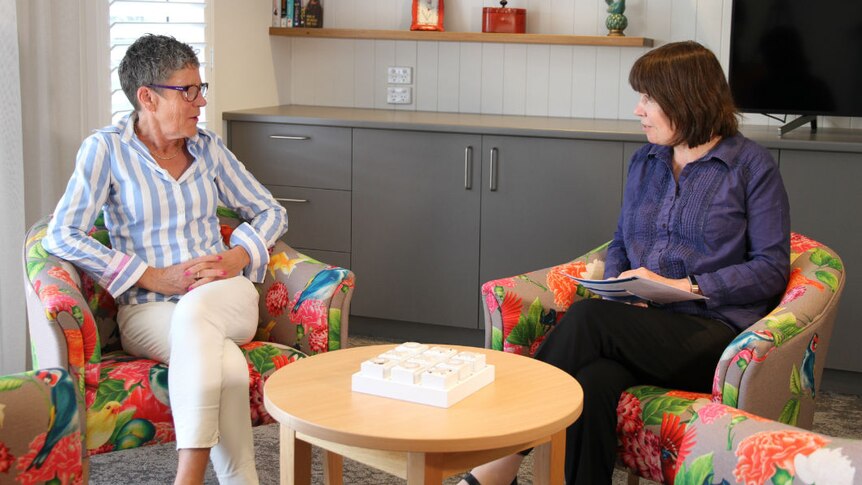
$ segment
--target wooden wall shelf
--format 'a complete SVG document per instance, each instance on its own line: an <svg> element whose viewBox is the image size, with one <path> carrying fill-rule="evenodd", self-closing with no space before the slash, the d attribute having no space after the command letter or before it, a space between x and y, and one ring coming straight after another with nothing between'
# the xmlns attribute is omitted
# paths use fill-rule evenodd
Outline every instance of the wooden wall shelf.
<svg viewBox="0 0 862 485"><path fill-rule="evenodd" d="M304 28L286 28L270 27L269 34L276 36L319 38L366 39L461 42L478 42L501 43L572 45L611 46L620 47L650 47L654 44L652 39L642 37L608 36L557 35L549 34L507 34L472 32L448 32L352 29Z"/></svg>

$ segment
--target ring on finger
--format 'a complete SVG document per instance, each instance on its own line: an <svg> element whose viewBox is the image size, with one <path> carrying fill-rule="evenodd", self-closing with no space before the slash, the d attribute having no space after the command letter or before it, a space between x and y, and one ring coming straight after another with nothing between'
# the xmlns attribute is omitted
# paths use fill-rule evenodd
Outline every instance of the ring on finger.
<svg viewBox="0 0 862 485"><path fill-rule="evenodd" d="M196 279L200 279L201 278L200 273L200 272L199 270L196 274Z"/></svg>

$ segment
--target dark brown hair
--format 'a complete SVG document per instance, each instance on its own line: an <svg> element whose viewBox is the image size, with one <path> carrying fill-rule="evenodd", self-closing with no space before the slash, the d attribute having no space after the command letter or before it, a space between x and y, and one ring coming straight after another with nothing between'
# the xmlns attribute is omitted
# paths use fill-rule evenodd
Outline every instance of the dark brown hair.
<svg viewBox="0 0 862 485"><path fill-rule="evenodd" d="M735 135L738 131L737 110L719 61L712 52L700 44L692 41L686 41L667 44L650 51L636 61L629 74L629 83L635 91L649 95L657 102L667 116L676 135L671 145L685 143L691 148L706 143L715 136L726 137Z"/></svg>

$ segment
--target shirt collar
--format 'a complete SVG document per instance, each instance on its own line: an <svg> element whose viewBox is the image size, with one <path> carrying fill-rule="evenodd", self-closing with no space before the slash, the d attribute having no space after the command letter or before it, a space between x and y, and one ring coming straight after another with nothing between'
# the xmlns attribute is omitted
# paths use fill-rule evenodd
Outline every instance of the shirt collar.
<svg viewBox="0 0 862 485"><path fill-rule="evenodd" d="M745 138L739 132L735 135L722 139L708 152L699 160L706 160L715 159L722 162L730 168L736 166L736 159ZM653 144L648 153L649 157L657 158L669 163L672 159L672 147L663 145Z"/></svg>
<svg viewBox="0 0 862 485"><path fill-rule="evenodd" d="M134 122L137 117L136 113L134 111L121 118L113 125L108 126L96 131L100 132L111 133L119 133L122 141L127 144L130 144L133 137L135 137L134 126ZM187 144L189 141L191 145L196 146L203 132L198 126L196 133L188 139Z"/></svg>

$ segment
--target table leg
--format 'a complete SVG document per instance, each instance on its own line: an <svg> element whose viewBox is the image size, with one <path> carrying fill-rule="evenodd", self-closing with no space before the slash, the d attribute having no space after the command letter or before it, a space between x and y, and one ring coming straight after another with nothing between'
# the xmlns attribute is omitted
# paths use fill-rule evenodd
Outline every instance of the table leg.
<svg viewBox="0 0 862 485"><path fill-rule="evenodd" d="M297 439L295 430L284 424L280 424L280 485L310 485L311 479L311 445L301 440Z"/></svg>
<svg viewBox="0 0 862 485"><path fill-rule="evenodd" d="M533 470L533 480L534 485L561 485L564 483L565 465L565 428L552 435L550 441L536 447L533 452L534 459Z"/></svg>
<svg viewBox="0 0 862 485"><path fill-rule="evenodd" d="M343 485L343 458L341 455L326 450L322 450L323 463L324 483L327 485Z"/></svg>
<svg viewBox="0 0 862 485"><path fill-rule="evenodd" d="M407 485L434 485L441 484L443 479L443 473L440 464L435 459L436 455L416 452L407 452Z"/></svg>

